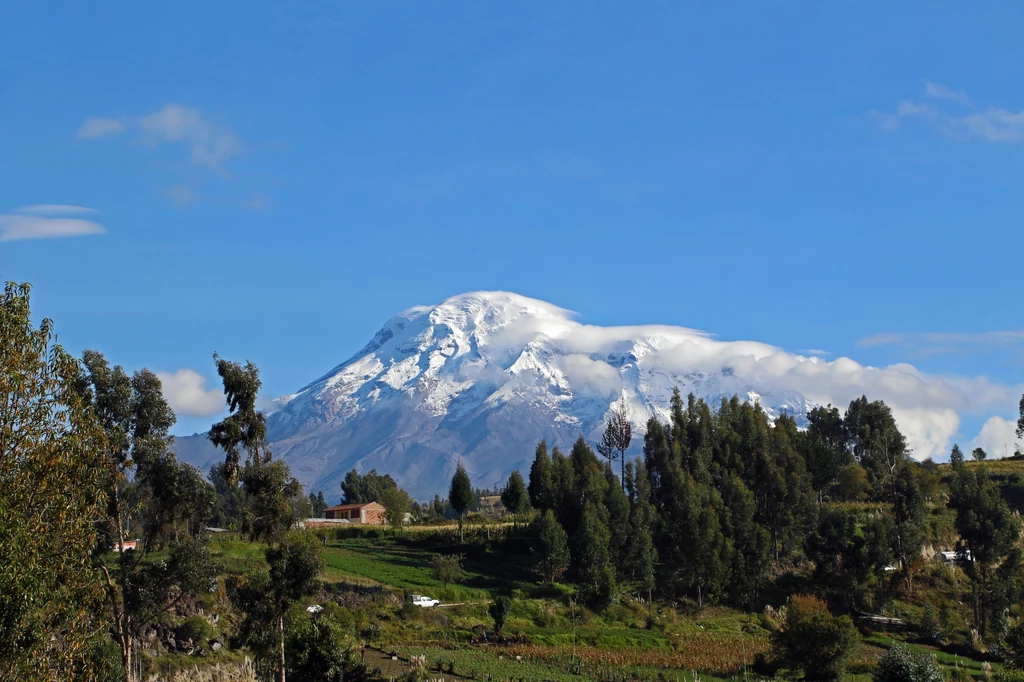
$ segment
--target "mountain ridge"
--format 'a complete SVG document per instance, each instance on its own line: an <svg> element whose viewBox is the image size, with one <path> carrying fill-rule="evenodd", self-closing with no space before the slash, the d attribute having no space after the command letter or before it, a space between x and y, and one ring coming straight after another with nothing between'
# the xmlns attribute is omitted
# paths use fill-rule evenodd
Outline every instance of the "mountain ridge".
<svg viewBox="0 0 1024 682"><path fill-rule="evenodd" d="M720 341L701 331L666 325L604 327L581 324L573 312L549 303L506 291L462 293L434 306L414 306L390 318L361 350L302 388L276 401L277 408L267 414L268 436L274 455L284 458L298 478L311 490L335 491L348 470L389 472L416 497L443 493L459 459L465 463L478 487L500 486L513 468L528 468L538 439L566 447L581 436L595 443L613 406L624 399L635 436L631 454L638 454L648 417L668 418L670 396L676 387L716 405L724 397L758 401L771 417L786 412L803 424L808 411L827 402L843 405L832 385L820 391L818 386L852 374L862 375L860 382L842 389L853 399L874 381L880 385L910 374L864 367L844 357L830 362L752 341ZM202 437L184 437L175 446L185 460L205 467L220 457Z"/></svg>

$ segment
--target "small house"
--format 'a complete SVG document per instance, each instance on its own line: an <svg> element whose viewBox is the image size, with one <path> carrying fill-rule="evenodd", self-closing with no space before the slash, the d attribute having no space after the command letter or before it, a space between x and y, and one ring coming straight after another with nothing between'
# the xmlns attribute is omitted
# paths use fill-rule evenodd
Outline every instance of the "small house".
<svg viewBox="0 0 1024 682"><path fill-rule="evenodd" d="M370 525L384 525L386 521L385 510L384 506L376 502L361 504L345 504L332 506L324 510L324 519L330 519L347 520L351 523Z"/></svg>

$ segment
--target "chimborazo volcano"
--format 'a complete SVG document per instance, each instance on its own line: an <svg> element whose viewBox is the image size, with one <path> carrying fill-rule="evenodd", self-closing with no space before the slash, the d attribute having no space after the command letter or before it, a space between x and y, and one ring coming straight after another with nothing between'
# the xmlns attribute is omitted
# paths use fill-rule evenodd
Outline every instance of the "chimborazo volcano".
<svg viewBox="0 0 1024 682"><path fill-rule="evenodd" d="M336 495L344 474L350 470L387 472L419 500L445 491L460 458L478 487L500 486L514 468L526 473L539 439L566 449L580 436L597 443L607 417L623 399L635 434L630 452L640 453L646 421L653 415L666 420L673 388L698 396L715 406L725 397L756 401L773 417L786 411L802 425L810 408L832 401L839 405L861 394L872 372L882 374L892 370L863 367L844 357L829 363L818 357L790 353L765 343L720 341L701 331L662 325L604 327L581 324L570 311L545 302L506 292L478 292L455 296L438 305L411 308L391 318L359 352L292 394L278 399L268 418L268 433L274 455L284 459L308 489ZM176 439L179 456L205 469L223 456L201 435ZM855 370L862 379L837 391L835 378Z"/></svg>

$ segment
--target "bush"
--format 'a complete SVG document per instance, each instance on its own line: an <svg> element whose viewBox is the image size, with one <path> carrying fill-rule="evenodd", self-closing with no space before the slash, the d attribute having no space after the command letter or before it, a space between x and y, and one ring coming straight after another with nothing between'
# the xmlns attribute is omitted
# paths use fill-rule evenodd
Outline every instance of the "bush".
<svg viewBox="0 0 1024 682"><path fill-rule="evenodd" d="M848 616L836 617L830 613L825 603L816 597L807 595L793 595L787 607L785 617L781 627L772 634L772 651L779 666L794 671L801 671L806 680L835 680L844 672L846 660L857 640L857 631Z"/></svg>
<svg viewBox="0 0 1024 682"><path fill-rule="evenodd" d="M287 679L293 682L341 682L345 677L346 670L352 666L352 643L344 634L340 625L330 618L322 616L318 618L302 618L288 633L286 642Z"/></svg>
<svg viewBox="0 0 1024 682"><path fill-rule="evenodd" d="M463 555L447 555L435 554L430 560L434 577L443 583L446 587L451 583L456 583L460 581L465 577L465 573L462 567Z"/></svg>
<svg viewBox="0 0 1024 682"><path fill-rule="evenodd" d="M488 610L494 622L495 634L500 635L504 627L512 607L512 601L509 597L501 596L495 599L491 604Z"/></svg>
<svg viewBox="0 0 1024 682"><path fill-rule="evenodd" d="M191 640L197 646L204 645L214 636L214 630L207 620L201 616L192 616L179 625L175 630L176 640L181 641Z"/></svg>
<svg viewBox="0 0 1024 682"><path fill-rule="evenodd" d="M993 676L993 682L1024 682L1024 670L1004 668L1004 669L995 672Z"/></svg>
<svg viewBox="0 0 1024 682"><path fill-rule="evenodd" d="M873 682L945 682L941 670L933 656L922 653L915 654L905 647L895 644L882 656L873 676Z"/></svg>

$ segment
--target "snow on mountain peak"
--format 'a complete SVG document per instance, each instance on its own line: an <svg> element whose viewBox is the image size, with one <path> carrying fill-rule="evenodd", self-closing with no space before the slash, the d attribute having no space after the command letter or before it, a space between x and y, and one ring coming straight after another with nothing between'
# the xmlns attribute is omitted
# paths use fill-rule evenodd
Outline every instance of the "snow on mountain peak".
<svg viewBox="0 0 1024 682"><path fill-rule="evenodd" d="M294 394L283 398L267 420L274 451L286 457L301 480L329 489L351 468L386 470L416 494L443 490L458 459L465 462L478 485L500 485L512 468L527 468L537 439L567 445L581 435L595 442L613 406L624 397L635 434L642 434L648 417L668 418L669 402L674 387L715 404L734 395L757 402L772 416L786 412L802 423L812 407L829 403L841 406L862 395L887 401L919 458L939 454L959 427L958 410L1008 399L986 381L931 377L906 364L876 369L843 357L830 362L754 341L722 341L690 328L662 325L602 327L579 322L574 312L510 292L463 293L434 306L413 307L391 318L358 353ZM637 450L643 439L633 438Z"/></svg>

